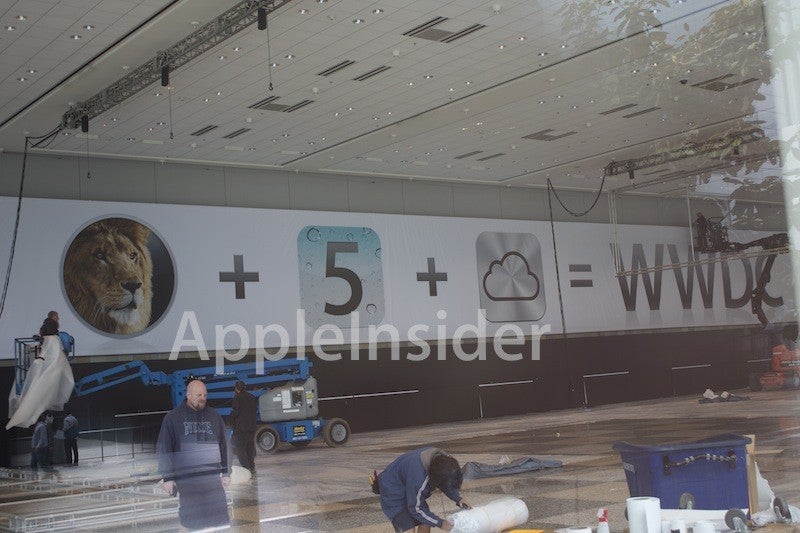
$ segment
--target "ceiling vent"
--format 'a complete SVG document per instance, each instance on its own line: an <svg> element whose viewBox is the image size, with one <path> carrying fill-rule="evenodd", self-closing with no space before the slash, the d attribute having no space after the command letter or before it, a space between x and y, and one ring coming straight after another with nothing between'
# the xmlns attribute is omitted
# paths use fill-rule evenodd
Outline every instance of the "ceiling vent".
<svg viewBox="0 0 800 533"><path fill-rule="evenodd" d="M376 68L365 73L353 79L355 81L364 81L368 79L384 72L388 71L391 67L385 65Z"/></svg>
<svg viewBox="0 0 800 533"><path fill-rule="evenodd" d="M414 28L403 33L404 36L418 36L422 33L432 28L437 25L442 23L449 19L445 17L435 17L435 18ZM438 40L437 38L432 40ZM445 33L450 33L448 32L442 32Z"/></svg>
<svg viewBox="0 0 800 533"><path fill-rule="evenodd" d="M722 80L728 80L733 77L733 74L726 74L728 75L721 76L692 85L692 86L717 92L721 92L748 84L759 80L757 78L749 78L739 82L735 82L731 80L727 82Z"/></svg>
<svg viewBox="0 0 800 533"><path fill-rule="evenodd" d="M215 125L209 125L196 131L190 134L192 136L201 136L217 128L219 126Z"/></svg>
<svg viewBox="0 0 800 533"><path fill-rule="evenodd" d="M462 154L458 156L455 156L454 159L462 159L478 154L483 152L480 150L476 150L478 151L473 151L468 153Z"/></svg>
<svg viewBox="0 0 800 533"><path fill-rule="evenodd" d="M249 128L241 128L239 129L234 131L224 136L223 138L227 139L231 139L241 135L247 132L251 131L251 129Z"/></svg>
<svg viewBox="0 0 800 533"><path fill-rule="evenodd" d="M577 133L576 131L572 131L561 134L556 135L552 135L549 133L555 131L552 129L545 129L522 137L525 139L545 141L554 141Z"/></svg>
<svg viewBox="0 0 800 533"><path fill-rule="evenodd" d="M660 109L661 108L657 106L649 108L628 114L624 115L623 114L623 118L632 118L646 114Z"/></svg>
<svg viewBox="0 0 800 533"><path fill-rule="evenodd" d="M481 24L475 24L458 31L449 31L436 28L434 27L448 20L446 17L437 17L425 23L403 33L404 36L408 36L420 38L433 41L449 43L487 27Z"/></svg>
<svg viewBox="0 0 800 533"><path fill-rule="evenodd" d="M268 109L267 105L271 103L280 98L277 96L270 96L247 107L254 109ZM286 107L285 105L281 107ZM271 110L276 110L275 108Z"/></svg>
<svg viewBox="0 0 800 533"><path fill-rule="evenodd" d="M505 153L497 153L492 155L477 159L477 161L486 161L495 158L500 157L506 155Z"/></svg>
<svg viewBox="0 0 800 533"><path fill-rule="evenodd" d="M345 60L322 71L317 74L323 76L329 76L350 66L355 64L355 61L349 60Z"/></svg>
<svg viewBox="0 0 800 533"><path fill-rule="evenodd" d="M473 33L486 27L485 25L479 24L475 24L462 30L455 32L439 41L449 43Z"/></svg>
<svg viewBox="0 0 800 533"><path fill-rule="evenodd" d="M302 100L302 101L298 103L288 107L282 111L289 113L297 110L310 104L314 102L313 100Z"/></svg>
<svg viewBox="0 0 800 533"><path fill-rule="evenodd" d="M639 104L629 104L621 106L602 112L599 113L602 115L608 115L637 106Z"/></svg>

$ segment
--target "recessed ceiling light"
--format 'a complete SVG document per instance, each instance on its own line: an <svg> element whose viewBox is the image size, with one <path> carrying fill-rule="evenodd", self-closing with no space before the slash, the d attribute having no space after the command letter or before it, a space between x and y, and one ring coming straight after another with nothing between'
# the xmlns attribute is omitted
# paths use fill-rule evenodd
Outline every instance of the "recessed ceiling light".
<svg viewBox="0 0 800 533"><path fill-rule="evenodd" d="M315 142L313 141L309 141L308 144L313 146L314 144L315 146Z"/></svg>
<svg viewBox="0 0 800 533"><path fill-rule="evenodd" d="M363 19L359 18L355 19L353 21L354 24L361 24L365 21Z"/></svg>
<svg viewBox="0 0 800 533"><path fill-rule="evenodd" d="M429 74L427 75L426 76L425 74L424 79L431 79L433 76Z"/></svg>
<svg viewBox="0 0 800 533"><path fill-rule="evenodd" d="M66 132L66 131L61 133L65 136L69 136L70 134L70 132Z"/></svg>
<svg viewBox="0 0 800 533"><path fill-rule="evenodd" d="M27 72L29 74L34 74L38 72L34 69L28 69Z"/></svg>
<svg viewBox="0 0 800 533"><path fill-rule="evenodd" d="M326 140L326 137L322 137L321 140L324 141Z"/></svg>
<svg viewBox="0 0 800 533"><path fill-rule="evenodd" d="M465 84L467 85L471 85L472 82L470 81L466 81Z"/></svg>
<svg viewBox="0 0 800 533"><path fill-rule="evenodd" d="M281 135L285 138L287 138L291 135L288 133L284 133Z"/></svg>
<svg viewBox="0 0 800 533"><path fill-rule="evenodd" d="M391 116L392 115L392 111L389 111L388 110L387 115Z"/></svg>
<svg viewBox="0 0 800 533"><path fill-rule="evenodd" d="M82 39L82 36L77 34L74 34L70 36L70 39L74 40L78 40Z"/></svg>
<svg viewBox="0 0 800 533"><path fill-rule="evenodd" d="M563 97L563 95L557 95L556 98L558 99L562 99Z"/></svg>
<svg viewBox="0 0 800 533"><path fill-rule="evenodd" d="M340 116L342 114L339 112L335 112L334 115L336 117Z"/></svg>
<svg viewBox="0 0 800 533"><path fill-rule="evenodd" d="M251 151L255 151L256 149L255 147L251 147L247 150Z"/></svg>
<svg viewBox="0 0 800 533"><path fill-rule="evenodd" d="M651 65L653 67L657 67L658 65L658 63L656 62L652 62Z"/></svg>
<svg viewBox="0 0 800 533"><path fill-rule="evenodd" d="M385 11L384 10L380 8L377 8L372 11L373 14L381 14Z"/></svg>
<svg viewBox="0 0 800 533"><path fill-rule="evenodd" d="M690 68L688 69L686 69L686 73L688 74L693 72L694 71Z"/></svg>
<svg viewBox="0 0 800 533"><path fill-rule="evenodd" d="M219 90L216 94L217 96L221 96L222 92L220 91Z"/></svg>
<svg viewBox="0 0 800 533"><path fill-rule="evenodd" d="M415 84L412 82L408 82L407 84L408 86L412 86Z"/></svg>
<svg viewBox="0 0 800 533"><path fill-rule="evenodd" d="M430 152L426 152L426 156L427 155L429 156L433 154Z"/></svg>
<svg viewBox="0 0 800 533"><path fill-rule="evenodd" d="M111 118L112 122L116 122L119 120L116 118L112 118L112 120Z"/></svg>
<svg viewBox="0 0 800 533"><path fill-rule="evenodd" d="M154 96L158 97L162 95L163 94L159 92L155 92L157 93L154 93Z"/></svg>
<svg viewBox="0 0 800 533"><path fill-rule="evenodd" d="M277 143L278 140L274 138L273 139L272 137L271 142L276 143Z"/></svg>
<svg viewBox="0 0 800 533"><path fill-rule="evenodd" d="M548 52L543 51L538 53L538 56L543 57L548 55Z"/></svg>
<svg viewBox="0 0 800 533"><path fill-rule="evenodd" d="M5 30L8 31L14 31L16 28L14 26L8 25L6 27L5 25Z"/></svg>
<svg viewBox="0 0 800 533"><path fill-rule="evenodd" d="M154 130L153 126L152 128L151 126L149 129L148 127L148 131L153 132Z"/></svg>
<svg viewBox="0 0 800 533"><path fill-rule="evenodd" d="M537 102L541 105L546 103L545 102L544 100L543 100L541 100Z"/></svg>
<svg viewBox="0 0 800 533"><path fill-rule="evenodd" d="M133 137L128 137L127 140L130 141L134 141L137 140Z"/></svg>
<svg viewBox="0 0 800 533"><path fill-rule="evenodd" d="M308 10L304 8L302 8L297 10L298 13L303 15L308 14Z"/></svg>
<svg viewBox="0 0 800 533"><path fill-rule="evenodd" d="M354 109L353 107L349 107L348 106L347 111L353 111Z"/></svg>
<svg viewBox="0 0 800 533"><path fill-rule="evenodd" d="M205 98L204 101L206 103L210 102L209 101L209 98Z"/></svg>
<svg viewBox="0 0 800 533"><path fill-rule="evenodd" d="M485 123L481 122L477 122L476 125L477 126L481 126Z"/></svg>
<svg viewBox="0 0 800 533"><path fill-rule="evenodd" d="M322 4L326 3L328 1L326 0L317 0L317 3Z"/></svg>
<svg viewBox="0 0 800 533"><path fill-rule="evenodd" d="M505 45L501 44L497 46L499 47L498 48L501 50L505 49Z"/></svg>
<svg viewBox="0 0 800 533"><path fill-rule="evenodd" d="M271 62L271 67L274 68L279 66L279 64L275 62L273 62L272 64Z"/></svg>
<svg viewBox="0 0 800 533"><path fill-rule="evenodd" d="M27 16L25 15L20 15L22 14L15 16L15 19L21 21L27 20Z"/></svg>
<svg viewBox="0 0 800 533"><path fill-rule="evenodd" d="M102 126L103 127L107 127L107 123L103 123Z"/></svg>
<svg viewBox="0 0 800 533"><path fill-rule="evenodd" d="M564 43L566 44L562 44L561 43L560 48L565 49L568 47L568 44Z"/></svg>
<svg viewBox="0 0 800 533"><path fill-rule="evenodd" d="M572 109L578 109L578 106L576 105L572 105Z"/></svg>
<svg viewBox="0 0 800 533"><path fill-rule="evenodd" d="M525 36L519 36L518 39L520 41L524 41L528 38Z"/></svg>
<svg viewBox="0 0 800 533"><path fill-rule="evenodd" d="M165 122L161 121L157 122L157 125L160 126L164 126L165 124Z"/></svg>
<svg viewBox="0 0 800 533"><path fill-rule="evenodd" d="M374 115L373 120L377 121L381 119L380 118L376 116L375 117Z"/></svg>
<svg viewBox="0 0 800 533"><path fill-rule="evenodd" d="M92 30L95 28L93 25L89 24L88 24L83 26L83 29L88 30Z"/></svg>
<svg viewBox="0 0 800 533"><path fill-rule="evenodd" d="M300 155L307 155L308 152L302 151L301 150Z"/></svg>
<svg viewBox="0 0 800 533"><path fill-rule="evenodd" d="M448 92L453 92L455 89L452 87L451 86L448 90L450 91Z"/></svg>
<svg viewBox="0 0 800 533"><path fill-rule="evenodd" d="M291 54L286 54L285 57L287 59L291 59L295 57L294 55L290 53Z"/></svg>
<svg viewBox="0 0 800 533"><path fill-rule="evenodd" d="M226 58L226 56L225 55L221 55L217 58L221 61L225 60Z"/></svg>
<svg viewBox="0 0 800 533"><path fill-rule="evenodd" d="M17 80L18 81L22 82L27 81L27 78L23 77L18 77Z"/></svg>
<svg viewBox="0 0 800 533"><path fill-rule="evenodd" d="M237 46L232 49L236 52L242 51L242 48L238 46Z"/></svg>
<svg viewBox="0 0 800 533"><path fill-rule="evenodd" d="M637 69L632 69L631 72L632 74L636 74L640 71Z"/></svg>

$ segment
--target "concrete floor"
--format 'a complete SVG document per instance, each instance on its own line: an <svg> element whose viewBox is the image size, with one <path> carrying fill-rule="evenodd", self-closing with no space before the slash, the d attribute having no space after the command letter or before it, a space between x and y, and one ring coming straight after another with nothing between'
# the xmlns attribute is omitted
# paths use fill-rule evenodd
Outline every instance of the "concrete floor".
<svg viewBox="0 0 800 533"><path fill-rule="evenodd" d="M725 433L756 434L756 461L775 493L796 506L800 501L800 391L779 391L748 392L749 402L699 404L697 396L557 412L357 434L343 447L333 449L316 442L304 449L285 448L272 455L257 457L258 475L250 484L231 486L233 527L237 531L299 532L304 531L392 532L375 495L369 489L367 477L373 468L379 470L400 453L424 445L435 445L452 453L458 460L497 463L503 454L513 458L526 456L563 461L563 468L499 478L465 481L461 492L475 506L510 494L526 501L530 512L529 528L554 529L578 525L594 525L597 508L609 507L611 531L621 531L628 527L623 515L628 490L619 456L610 449L613 442L623 440L645 444L689 441ZM85 464L75 468L57 467L52 476L62 486L128 484L140 492L152 493L154 457L137 455L135 460ZM178 527L173 511L155 520L113 527L117 531L164 531ZM25 509L32 493L13 496L0 485L0 514L13 509ZM443 515L455 510L453 503L438 493L428 500L433 511ZM39 490L36 500L53 496Z"/></svg>

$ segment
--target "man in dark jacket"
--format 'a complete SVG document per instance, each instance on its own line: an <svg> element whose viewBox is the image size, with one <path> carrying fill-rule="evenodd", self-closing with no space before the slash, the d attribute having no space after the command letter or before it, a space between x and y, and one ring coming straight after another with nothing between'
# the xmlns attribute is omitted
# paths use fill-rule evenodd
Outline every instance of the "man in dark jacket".
<svg viewBox="0 0 800 533"><path fill-rule="evenodd" d="M180 498L179 515L181 525L191 530L226 526L230 524L224 487L230 482L228 450L224 422L218 412L206 405L207 395L206 385L195 379L188 384L185 402L168 413L163 420L158 440L159 471L164 478L164 490L173 496L177 492Z"/></svg>
<svg viewBox="0 0 800 533"><path fill-rule="evenodd" d="M55 311L50 311L47 316L40 328L39 335L42 337L50 335L59 335L59 314Z"/></svg>
<svg viewBox="0 0 800 533"><path fill-rule="evenodd" d="M237 381L235 385L235 393L232 403L232 411L230 417L231 425L234 431L233 436L235 451L241 465L255 475L255 449L254 438L257 425L257 399L246 390L246 384L242 381Z"/></svg>
<svg viewBox="0 0 800 533"><path fill-rule="evenodd" d="M431 527L437 527L449 532L453 527L452 523L439 517L430 510L426 500L438 488L461 508L472 508L462 497L459 491L462 480L462 473L457 460L436 448L421 448L403 454L387 466L373 482L373 491L379 492L382 510L390 520L396 532L411 532L416 528L417 533L428 533Z"/></svg>
<svg viewBox="0 0 800 533"><path fill-rule="evenodd" d="M46 424L46 413L41 413L35 426L31 442L31 459L30 466L33 471L37 471L39 466L46 467L46 456L49 443L48 434Z"/></svg>

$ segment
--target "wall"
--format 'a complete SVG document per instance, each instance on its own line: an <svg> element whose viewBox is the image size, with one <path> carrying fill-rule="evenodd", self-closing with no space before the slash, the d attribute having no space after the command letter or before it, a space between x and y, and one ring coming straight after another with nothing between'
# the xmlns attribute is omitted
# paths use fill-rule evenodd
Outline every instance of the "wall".
<svg viewBox="0 0 800 533"><path fill-rule="evenodd" d="M91 178L87 178L86 159L64 156L29 155L26 174L25 196L74 199L292 209L532 220L549 220L547 194L543 189L520 188L383 178L353 177L225 167L96 158L90 160ZM688 219L685 199L627 196L618 202L618 223L687 227ZM17 196L23 156L17 153L1 153L0 158L0 196ZM766 224L756 229L772 231L784 230L783 206L762 205L760 209ZM576 211L586 209L595 196L593 192L563 191L560 195L567 206ZM608 199L604 194L594 210L580 221L609 223ZM722 207L711 202L697 200L692 202L692 210L701 210L708 217L723 215ZM576 221L554 201L554 220Z"/></svg>

